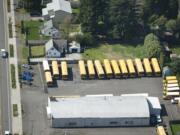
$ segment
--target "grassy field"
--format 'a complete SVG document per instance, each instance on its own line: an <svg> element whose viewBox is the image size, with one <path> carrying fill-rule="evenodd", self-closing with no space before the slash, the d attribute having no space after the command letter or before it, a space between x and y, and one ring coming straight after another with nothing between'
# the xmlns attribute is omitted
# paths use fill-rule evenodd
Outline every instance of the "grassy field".
<svg viewBox="0 0 180 135"><path fill-rule="evenodd" d="M44 57L45 53L45 47L42 45L38 45L40 46L32 46L31 49L31 53L32 57Z"/></svg>
<svg viewBox="0 0 180 135"><path fill-rule="evenodd" d="M172 135L177 135L178 132L180 132L180 124L172 124L171 127L172 131Z"/></svg>
<svg viewBox="0 0 180 135"><path fill-rule="evenodd" d="M138 45L134 46L135 45L119 44L115 44L111 45L107 44L103 44L99 45L99 47L87 49L85 51L83 54L83 58L86 59L99 59L101 60L105 58L112 59L129 58L134 58L136 57L143 58L144 56L143 46L142 45Z"/></svg>
<svg viewBox="0 0 180 135"><path fill-rule="evenodd" d="M25 21L24 23L25 27L28 27L29 29L28 39L31 40L46 39L48 38L46 37L41 36L39 30L40 30L40 26L42 26L43 22L39 21L34 21L30 20L32 21Z"/></svg>

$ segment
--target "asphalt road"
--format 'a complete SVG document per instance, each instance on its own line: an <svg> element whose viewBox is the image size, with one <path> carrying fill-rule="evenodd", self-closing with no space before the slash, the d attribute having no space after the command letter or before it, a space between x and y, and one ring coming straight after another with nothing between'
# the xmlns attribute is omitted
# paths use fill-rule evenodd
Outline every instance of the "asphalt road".
<svg viewBox="0 0 180 135"><path fill-rule="evenodd" d="M2 131L0 132L5 132L3 131L7 130L11 131L11 113L10 96L9 76L8 63L8 59L4 59L0 58L0 99L1 105L0 103L1 111L1 121ZM5 48L7 51L7 38L6 33L7 22L4 15L5 15L4 8L5 3L3 2L6 0L0 0L0 49Z"/></svg>

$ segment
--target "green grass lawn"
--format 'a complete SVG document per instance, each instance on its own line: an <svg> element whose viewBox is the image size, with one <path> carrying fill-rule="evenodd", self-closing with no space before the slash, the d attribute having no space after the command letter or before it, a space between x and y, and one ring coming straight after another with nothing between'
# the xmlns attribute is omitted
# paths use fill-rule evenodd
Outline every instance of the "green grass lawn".
<svg viewBox="0 0 180 135"><path fill-rule="evenodd" d="M107 44L102 44L100 45L99 46L99 47L92 48L90 49L86 49L84 53L83 54L83 58L86 59L99 59L101 60L105 58L112 59L129 58L134 58L136 57L143 58L144 56L143 46L141 45L133 46L135 45L121 44L115 44L111 45Z"/></svg>
<svg viewBox="0 0 180 135"><path fill-rule="evenodd" d="M24 46L25 45L20 45L19 49L20 53L20 63L27 63L28 57L28 47Z"/></svg>
<svg viewBox="0 0 180 135"><path fill-rule="evenodd" d="M180 132L180 124L173 124L171 125L172 133L173 135L177 135L178 132Z"/></svg>
<svg viewBox="0 0 180 135"><path fill-rule="evenodd" d="M31 49L31 53L32 57L44 57L45 53L45 47L42 45L38 45L40 46L32 46Z"/></svg>
<svg viewBox="0 0 180 135"><path fill-rule="evenodd" d="M80 13L80 9L78 8L73 8L72 11L72 13L77 14L79 14Z"/></svg>
<svg viewBox="0 0 180 135"><path fill-rule="evenodd" d="M29 28L29 32L28 39L31 40L45 39L49 38L47 37L41 36L39 30L40 32L40 26L42 26L43 22L39 21L34 21L30 20L32 21L26 21L24 22L24 26Z"/></svg>

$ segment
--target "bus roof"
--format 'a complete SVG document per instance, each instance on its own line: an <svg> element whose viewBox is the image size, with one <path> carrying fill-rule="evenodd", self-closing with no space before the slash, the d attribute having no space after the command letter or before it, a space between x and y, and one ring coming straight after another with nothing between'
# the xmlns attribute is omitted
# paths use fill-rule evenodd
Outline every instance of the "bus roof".
<svg viewBox="0 0 180 135"><path fill-rule="evenodd" d="M86 75L86 73L85 64L83 60L79 60L78 64L79 63L80 74L82 75Z"/></svg>
<svg viewBox="0 0 180 135"><path fill-rule="evenodd" d="M110 63L108 59L104 59L104 67L107 74L112 74L113 73L111 67Z"/></svg>
<svg viewBox="0 0 180 135"><path fill-rule="evenodd" d="M59 75L59 73L58 62L56 61L52 61L52 67L53 75Z"/></svg>
<svg viewBox="0 0 180 135"><path fill-rule="evenodd" d="M166 76L166 80L177 80L177 77L175 76Z"/></svg>
<svg viewBox="0 0 180 135"><path fill-rule="evenodd" d="M144 58L143 61L143 63L146 73L152 73L152 68L151 70L150 62L148 58Z"/></svg>
<svg viewBox="0 0 180 135"><path fill-rule="evenodd" d="M126 65L125 60L121 59L120 61L119 59L119 65L121 69L121 71L123 74L127 74L128 72Z"/></svg>
<svg viewBox="0 0 180 135"><path fill-rule="evenodd" d="M166 135L166 133L163 126L158 126L157 129L158 135Z"/></svg>
<svg viewBox="0 0 180 135"><path fill-rule="evenodd" d="M52 83L52 79L51 72L50 71L46 71L45 74L45 78L47 83Z"/></svg>
<svg viewBox="0 0 180 135"><path fill-rule="evenodd" d="M180 90L179 87L169 87L165 89L168 91L179 91Z"/></svg>
<svg viewBox="0 0 180 135"><path fill-rule="evenodd" d="M166 96L179 96L179 92L166 92Z"/></svg>
<svg viewBox="0 0 180 135"><path fill-rule="evenodd" d="M120 70L118 64L116 60L111 60L111 65L114 72L114 74L120 74Z"/></svg>
<svg viewBox="0 0 180 135"><path fill-rule="evenodd" d="M93 62L92 60L88 60L87 62L88 72L90 75L95 75L95 71L94 67Z"/></svg>
<svg viewBox="0 0 180 135"><path fill-rule="evenodd" d="M133 63L131 59L127 59L126 62L127 62L127 66L129 71L129 73L135 73L135 69Z"/></svg>
<svg viewBox="0 0 180 135"><path fill-rule="evenodd" d="M179 83L178 82L177 80L167 80L167 84L175 83Z"/></svg>
<svg viewBox="0 0 180 135"><path fill-rule="evenodd" d="M137 58L136 57L134 61L138 72L140 73L144 73L143 65L142 64L141 59Z"/></svg>
<svg viewBox="0 0 180 135"><path fill-rule="evenodd" d="M100 61L99 60L95 60L94 62L96 69L99 75L100 74L104 74L104 70L103 69Z"/></svg>
<svg viewBox="0 0 180 135"><path fill-rule="evenodd" d="M157 73L161 72L161 71L157 58L151 58L151 63L155 73Z"/></svg>
<svg viewBox="0 0 180 135"><path fill-rule="evenodd" d="M62 61L61 64L62 75L68 75L67 62L66 61Z"/></svg>
<svg viewBox="0 0 180 135"><path fill-rule="evenodd" d="M44 71L50 71L50 69L49 64L47 60L43 60L42 64L43 66Z"/></svg>

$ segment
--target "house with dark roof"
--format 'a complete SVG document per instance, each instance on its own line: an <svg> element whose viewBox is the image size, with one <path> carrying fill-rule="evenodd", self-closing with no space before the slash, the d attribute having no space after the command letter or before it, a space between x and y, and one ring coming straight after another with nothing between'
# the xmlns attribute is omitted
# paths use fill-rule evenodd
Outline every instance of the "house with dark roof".
<svg viewBox="0 0 180 135"><path fill-rule="evenodd" d="M48 36L54 38L60 38L60 33L58 29L54 26L52 20L48 20L50 21L47 21L42 25L41 30L41 34L45 36Z"/></svg>
<svg viewBox="0 0 180 135"><path fill-rule="evenodd" d="M45 8L42 9L42 15L44 19L44 20L48 20L52 19L54 25L57 26L58 26L58 24L71 19L71 17L72 11L70 2L65 0L52 0L52 2L48 3Z"/></svg>
<svg viewBox="0 0 180 135"><path fill-rule="evenodd" d="M67 51L67 40L62 39L60 40L56 40L50 39L45 45L45 49L46 57L51 58L57 58L65 56L65 54Z"/></svg>

